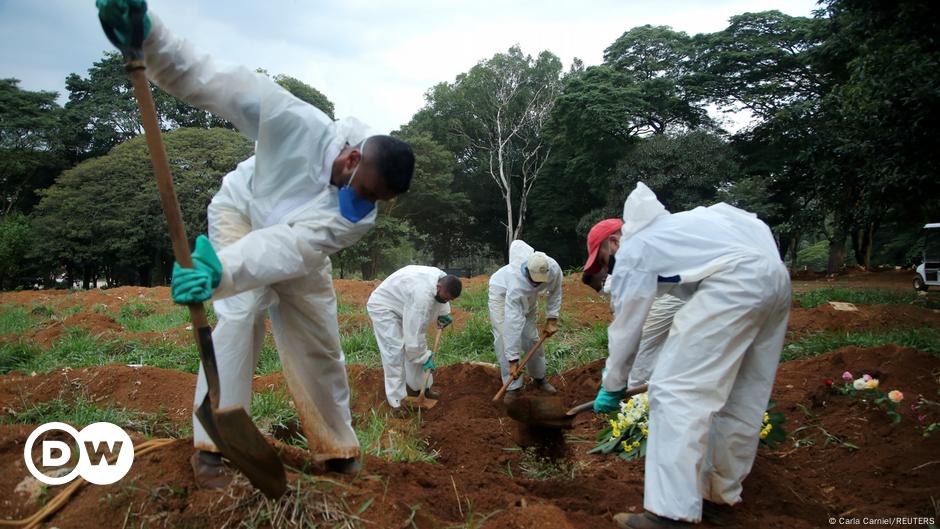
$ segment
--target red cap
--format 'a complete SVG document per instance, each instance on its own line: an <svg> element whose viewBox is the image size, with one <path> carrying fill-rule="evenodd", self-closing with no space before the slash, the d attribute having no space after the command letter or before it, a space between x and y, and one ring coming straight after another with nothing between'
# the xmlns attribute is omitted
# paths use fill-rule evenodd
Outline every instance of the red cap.
<svg viewBox="0 0 940 529"><path fill-rule="evenodd" d="M594 225L589 232L587 240L588 258L584 266L584 273L591 274L596 273L600 266L596 259L600 247L603 241L620 230L624 223L622 219L615 218L603 220Z"/></svg>

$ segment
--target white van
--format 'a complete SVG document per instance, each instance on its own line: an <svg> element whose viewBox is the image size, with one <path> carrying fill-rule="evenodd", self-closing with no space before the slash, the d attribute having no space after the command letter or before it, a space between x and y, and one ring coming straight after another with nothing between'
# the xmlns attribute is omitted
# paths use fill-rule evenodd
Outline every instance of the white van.
<svg viewBox="0 0 940 529"><path fill-rule="evenodd" d="M923 261L916 269L916 274L913 280L913 286L915 290L923 291L927 291L930 286L940 286L940 277L937 276L940 271L940 223L929 223L924 226L925 241Z"/></svg>

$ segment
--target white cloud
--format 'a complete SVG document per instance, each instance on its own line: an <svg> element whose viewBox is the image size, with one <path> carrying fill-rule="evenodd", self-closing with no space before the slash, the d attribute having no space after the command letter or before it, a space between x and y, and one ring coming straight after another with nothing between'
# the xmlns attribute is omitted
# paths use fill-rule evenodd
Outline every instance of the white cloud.
<svg viewBox="0 0 940 529"><path fill-rule="evenodd" d="M480 61L519 43L525 53L536 54L546 48L560 57L567 66L575 56L589 65L601 62L604 49L626 30L644 24L667 25L690 34L724 29L730 16L746 12L778 9L792 15L809 16L816 3L809 0L663 0L653 3L619 0L603 0L590 3L528 0L509 2L486 0L478 2L407 0L396 3L355 0L330 5L300 0L276 0L261 2L154 0L150 4L172 30L219 59L295 76L325 93L336 105L337 116L356 115L384 132L405 124L424 103L423 94L436 83L448 82ZM0 0L0 77L19 77L22 88L64 91L64 77L71 72L84 73L109 45L101 32L91 0Z"/></svg>

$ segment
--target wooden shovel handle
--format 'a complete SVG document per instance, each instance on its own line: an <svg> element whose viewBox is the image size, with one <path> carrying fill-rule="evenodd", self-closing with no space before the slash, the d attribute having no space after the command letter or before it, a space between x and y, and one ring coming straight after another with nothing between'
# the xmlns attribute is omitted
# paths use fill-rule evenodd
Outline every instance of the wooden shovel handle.
<svg viewBox="0 0 940 529"><path fill-rule="evenodd" d="M146 77L142 60L131 60L125 65L130 76L139 108L152 163L157 181L161 204L167 222L175 260L184 268L192 268L193 264L179 203L174 187L172 177L149 83ZM219 378L211 343L211 334L205 309L202 303L188 305L194 335L207 378L210 399L213 408L217 408L219 399Z"/></svg>
<svg viewBox="0 0 940 529"><path fill-rule="evenodd" d="M501 388L493 398L492 401L495 402L499 401L507 391L510 384L511 384L521 376L522 370L538 349L549 336L549 335L543 332L540 339L533 346L517 366L515 373L511 373L509 379Z"/></svg>
<svg viewBox="0 0 940 529"><path fill-rule="evenodd" d="M574 416L582 412L593 409L594 400L591 400L578 405L570 409L566 413L567 416ZM637 394L643 393L648 391L648 384L644 384L627 390L624 397L630 397Z"/></svg>

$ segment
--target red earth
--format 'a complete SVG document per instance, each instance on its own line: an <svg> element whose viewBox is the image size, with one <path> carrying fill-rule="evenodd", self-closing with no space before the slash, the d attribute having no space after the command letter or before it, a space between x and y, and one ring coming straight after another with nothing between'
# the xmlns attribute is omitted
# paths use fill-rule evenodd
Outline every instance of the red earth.
<svg viewBox="0 0 940 529"><path fill-rule="evenodd" d="M579 529L613 527L612 513L643 510L643 463L587 453L605 420L582 413L562 441L540 448L557 458L544 463L542 475L525 469L538 460L520 447L533 445L533 432L512 421L490 398L500 386L494 366L463 364L439 368L435 385L444 395L436 407L421 414L419 431L437 463L395 462L367 455L363 472L353 477L328 474L303 451L273 440L289 468L304 468L314 476L301 482L294 471L288 499L308 506L307 514L328 527L344 525L327 517L346 512L349 527L418 528L450 527ZM940 432L924 437L922 425L940 421L940 407L910 408L920 397L940 401L940 358L910 349L889 346L865 349L846 347L815 358L786 362L780 365L774 391L775 409L786 413L791 440L775 451L762 449L745 484L744 502L731 513L729 527L809 528L828 526L829 517L940 516ZM26 517L59 492L57 486L30 496L28 474L23 461L23 443L35 425L8 424L15 413L37 403L80 396L99 405L155 414L169 427L189 424L195 375L157 368L109 365L31 375L13 372L0 379L0 521ZM137 459L129 475L113 486L86 485L47 522L47 527L233 527L250 525L263 502L242 479L222 493L196 489L189 465L192 439L177 440ZM78 327L91 334L130 336L108 313L132 300L158 311L171 310L165 289L129 288L74 293L25 292L0 294L0 304L78 309L62 321L53 321L27 338L45 347L67 327ZM860 306L858 312L839 312L828 306L791 310L790 341L824 330L873 330L940 325L940 313L914 306ZM879 378L882 389L904 391L900 422L894 424L882 409L832 392L825 379L839 380L845 370ZM610 320L606 304L574 278L565 279L565 316L567 324L589 326ZM354 416L387 412L381 370L349 366ZM564 372L553 379L567 406L595 396L602 361ZM336 281L342 302L361 307L374 284L352 281ZM874 284L901 288L902 273L881 272ZM284 384L279 373L255 378L256 391ZM387 429L407 429L415 420L387 417ZM343 315L345 325L368 326L362 314ZM173 340L189 338L183 326L165 333ZM94 305L106 305L109 311L95 312ZM828 286L825 279L812 280L818 286ZM852 275L835 282L850 282Z"/></svg>

